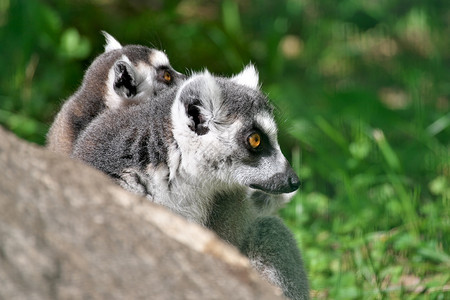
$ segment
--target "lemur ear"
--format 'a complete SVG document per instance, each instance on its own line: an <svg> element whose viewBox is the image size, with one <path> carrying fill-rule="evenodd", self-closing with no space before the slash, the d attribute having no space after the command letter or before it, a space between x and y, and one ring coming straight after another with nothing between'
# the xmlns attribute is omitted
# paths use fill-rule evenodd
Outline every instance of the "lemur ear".
<svg viewBox="0 0 450 300"><path fill-rule="evenodd" d="M124 61L117 61L114 66L114 89L116 93L120 96L129 98L135 96L137 88L136 75L133 67Z"/></svg>
<svg viewBox="0 0 450 300"><path fill-rule="evenodd" d="M121 49L122 47L122 46L116 39L106 32L104 31L102 31L102 33L105 37L106 41L105 50L105 52L108 52L114 50Z"/></svg>
<svg viewBox="0 0 450 300"><path fill-rule="evenodd" d="M209 132L209 128L207 127L206 118L204 114L203 114L199 105L200 102L192 102L186 106L186 112L188 116L191 121L189 125L188 125L190 129L196 133L198 135L203 135Z"/></svg>
<svg viewBox="0 0 450 300"><path fill-rule="evenodd" d="M185 112L190 120L189 127L190 129L199 135L203 135L209 132L211 124L218 121L220 115L219 112L221 105L221 91L214 78L206 69L204 72L195 76L183 87L182 96L185 108Z"/></svg>
<svg viewBox="0 0 450 300"><path fill-rule="evenodd" d="M259 76L257 71L253 64L249 64L240 73L234 76L230 79L231 81L241 85L246 86L253 89L258 89L259 80Z"/></svg>

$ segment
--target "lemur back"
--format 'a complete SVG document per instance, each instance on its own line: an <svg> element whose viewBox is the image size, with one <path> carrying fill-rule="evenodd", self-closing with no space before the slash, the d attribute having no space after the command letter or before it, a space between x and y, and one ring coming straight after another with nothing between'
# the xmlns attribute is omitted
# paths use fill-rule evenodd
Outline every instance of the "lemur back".
<svg viewBox="0 0 450 300"><path fill-rule="evenodd" d="M277 141L277 128L272 115L272 108L267 99L259 90L257 73L253 66L248 66L239 74L231 78L215 77L206 71L193 75L175 89L167 89L156 95L146 95L151 101L141 101L135 105L107 111L90 123L77 139L72 156L101 170L113 178L123 187L165 206L190 220L212 229L222 238L237 247L250 258L252 265L271 282L282 288L285 295L293 299L308 299L308 284L300 254L291 233L278 218L265 216L260 210L256 209L248 195L249 189L256 190L268 199L277 200L278 196L294 192L299 186L299 180L283 155Z"/></svg>
<svg viewBox="0 0 450 300"><path fill-rule="evenodd" d="M106 110L114 110L125 106L134 105L142 101L147 101L165 89L175 88L185 77L172 68L167 57L163 52L140 45L129 45L123 46L111 36L104 32L106 40L105 52L97 57L86 72L81 87L64 104L54 121L47 136L47 146L52 151L71 155L76 140L89 123Z"/></svg>

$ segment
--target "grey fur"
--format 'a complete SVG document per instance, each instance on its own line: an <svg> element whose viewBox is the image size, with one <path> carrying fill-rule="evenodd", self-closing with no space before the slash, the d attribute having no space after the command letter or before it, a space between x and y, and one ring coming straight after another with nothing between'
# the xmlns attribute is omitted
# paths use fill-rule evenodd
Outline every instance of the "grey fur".
<svg viewBox="0 0 450 300"><path fill-rule="evenodd" d="M143 101L135 105L107 111L90 123L77 141L72 155L101 170L113 178L126 189L145 196L151 200L164 205L183 216L215 231L220 237L239 248L250 260L253 266L268 280L281 288L286 296L292 299L308 299L308 282L299 251L291 233L279 218L264 215L262 210L256 208L248 196L250 188L261 190L261 199L267 201L279 199L279 195L297 190L299 184L298 179L279 149L272 114L272 108L267 99L255 86L255 72L248 68L232 79L211 76L208 72L193 75L176 90L172 89L164 90L156 96L150 95L152 101ZM264 147L259 151L250 150L246 143L248 135L256 130L263 136Z"/></svg>
<svg viewBox="0 0 450 300"><path fill-rule="evenodd" d="M67 154L71 154L76 140L88 124L108 108L115 109L110 105L122 106L133 105L141 101L148 100L150 95L154 96L163 90L175 87L186 77L173 69L162 52L144 46L134 45L121 46L110 34L104 33L107 40L106 51L95 59L86 72L81 87L64 104L54 121L47 136L47 146L52 151ZM173 80L169 83L165 83L160 78L163 71L169 71ZM158 58L163 58L162 64L155 65ZM107 103L113 99L119 103ZM148 68L141 67L146 65ZM114 75L114 79L110 77Z"/></svg>

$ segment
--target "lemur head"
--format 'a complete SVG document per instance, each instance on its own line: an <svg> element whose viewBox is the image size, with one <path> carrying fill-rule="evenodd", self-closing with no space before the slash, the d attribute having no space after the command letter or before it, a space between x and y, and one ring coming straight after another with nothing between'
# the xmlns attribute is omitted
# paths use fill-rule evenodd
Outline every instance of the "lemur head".
<svg viewBox="0 0 450 300"><path fill-rule="evenodd" d="M189 178L197 178L214 184L237 185L248 187L272 194L288 193L296 190L301 183L281 151L277 139L277 127L273 118L273 109L268 100L260 91L258 85L258 73L253 66L249 65L239 74L230 78L217 77L213 76L207 71L191 76L178 90L172 109L172 122L174 139L181 154L176 164Z"/></svg>
<svg viewBox="0 0 450 300"><path fill-rule="evenodd" d="M144 99L149 99L149 95L156 96L159 92L172 86L174 87L186 77L172 68L165 53L158 50L138 45L130 45L122 46L119 42L106 32L103 33L106 39L105 52L98 57L90 67L86 73L83 83L89 87L85 89L91 93L99 93L104 100L106 107L113 109L120 107L123 105L133 104Z"/></svg>

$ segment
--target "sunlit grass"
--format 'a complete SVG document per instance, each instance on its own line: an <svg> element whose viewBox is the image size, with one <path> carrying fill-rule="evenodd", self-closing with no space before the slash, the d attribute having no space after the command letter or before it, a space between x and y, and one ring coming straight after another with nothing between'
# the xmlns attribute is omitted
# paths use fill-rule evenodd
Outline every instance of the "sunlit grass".
<svg viewBox="0 0 450 300"><path fill-rule="evenodd" d="M351 138L336 133L336 129L324 120L316 121L317 133L322 134L322 143L327 141L338 146L346 159L361 159L357 164L366 165L356 173L352 172L353 164L344 164L345 168L335 170L331 164L329 172L338 174L333 184L339 185L330 196L319 192L319 188L314 188L315 175L309 164L322 156L331 156L326 152L321 152L320 147L311 150L313 158L302 154L301 147L295 146L292 151L294 167L303 179L304 187L281 213L297 237L307 265L314 297L320 299L441 299L450 293L450 258L448 248L450 233L447 189L449 185L448 179L441 176L431 181L429 187L414 183L414 176L405 173L402 165L406 160L400 158L383 132L379 129L365 130L367 138L362 150L350 150L357 142L350 142ZM372 168L371 164L378 164L380 168ZM358 127L365 126L359 121ZM347 132L358 131L354 128Z"/></svg>

